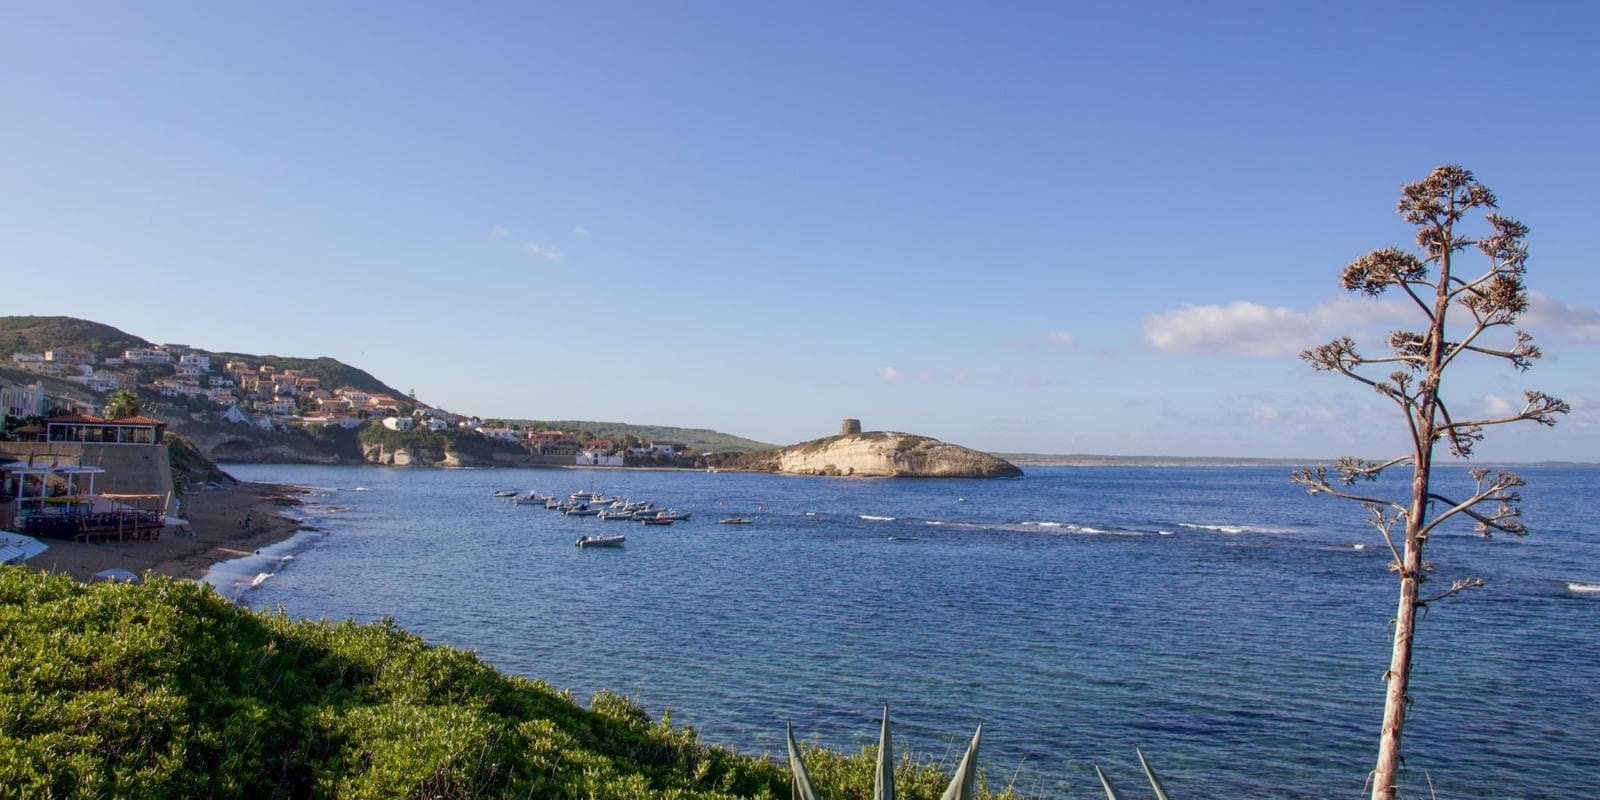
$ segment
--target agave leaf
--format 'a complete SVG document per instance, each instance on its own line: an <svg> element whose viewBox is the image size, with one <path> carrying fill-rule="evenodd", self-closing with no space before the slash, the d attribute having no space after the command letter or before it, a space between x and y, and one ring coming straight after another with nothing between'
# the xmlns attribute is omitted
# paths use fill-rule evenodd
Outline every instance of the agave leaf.
<svg viewBox="0 0 1600 800"><path fill-rule="evenodd" d="M1121 800L1109 778L1103 773L1096 764L1094 769L1102 784L1107 796L1107 800Z"/></svg>
<svg viewBox="0 0 1600 800"><path fill-rule="evenodd" d="M1140 750L1136 747L1136 753L1154 792L1157 800L1170 800L1162 785L1149 763Z"/></svg>
<svg viewBox="0 0 1600 800"><path fill-rule="evenodd" d="M976 762L983 726L980 723L948 787L941 797L941 800L972 800L975 794L977 785Z"/></svg>
<svg viewBox="0 0 1600 800"><path fill-rule="evenodd" d="M793 800L817 800L809 775L801 757L792 733L792 725L786 723L788 753L792 779L791 783Z"/></svg>
<svg viewBox="0 0 1600 800"><path fill-rule="evenodd" d="M873 800L894 800L894 762L891 745L889 711L886 703L884 710L879 747Z"/></svg>

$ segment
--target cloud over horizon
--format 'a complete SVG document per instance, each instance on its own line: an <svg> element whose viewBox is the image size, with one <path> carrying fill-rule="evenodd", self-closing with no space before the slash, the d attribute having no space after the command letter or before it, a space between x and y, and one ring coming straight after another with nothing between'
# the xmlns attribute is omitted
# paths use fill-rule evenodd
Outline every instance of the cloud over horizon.
<svg viewBox="0 0 1600 800"><path fill-rule="evenodd" d="M1236 301L1228 305L1192 305L1146 318L1142 338L1148 347L1162 352L1179 353L1226 352L1262 357L1293 356L1327 338L1339 327L1365 326L1404 318L1409 311L1400 300L1368 301L1351 298L1335 298L1304 312L1284 307L1270 307L1247 301Z"/></svg>
<svg viewBox="0 0 1600 800"><path fill-rule="evenodd" d="M1552 328L1557 334L1573 340L1589 342L1600 341L1600 311L1580 306L1563 303L1542 292L1529 291L1529 308L1518 321L1527 325L1531 333L1538 334L1540 328Z"/></svg>

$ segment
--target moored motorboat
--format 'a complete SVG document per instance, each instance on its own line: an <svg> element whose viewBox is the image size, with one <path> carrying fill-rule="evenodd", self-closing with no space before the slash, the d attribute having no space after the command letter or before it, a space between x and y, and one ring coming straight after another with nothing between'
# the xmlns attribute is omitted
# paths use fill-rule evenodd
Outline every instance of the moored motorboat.
<svg viewBox="0 0 1600 800"><path fill-rule="evenodd" d="M658 512L655 518L660 520L685 521L690 519L691 512L674 512L669 509Z"/></svg>
<svg viewBox="0 0 1600 800"><path fill-rule="evenodd" d="M752 520L747 518L736 517L720 520L718 524L729 525L747 525L752 524Z"/></svg>
<svg viewBox="0 0 1600 800"><path fill-rule="evenodd" d="M597 516L601 513L601 509L592 508L586 505L580 505L566 510L565 509L564 514L570 516Z"/></svg>
<svg viewBox="0 0 1600 800"><path fill-rule="evenodd" d="M516 497L521 493L515 490L501 490L492 492L492 496L501 498Z"/></svg>
<svg viewBox="0 0 1600 800"><path fill-rule="evenodd" d="M625 541L625 535L604 535L586 536L576 540L576 546L581 548L592 547L622 547Z"/></svg>
<svg viewBox="0 0 1600 800"><path fill-rule="evenodd" d="M639 520L645 525L650 525L654 526L659 525L663 526L670 525L675 521L673 519L659 518L652 517Z"/></svg>

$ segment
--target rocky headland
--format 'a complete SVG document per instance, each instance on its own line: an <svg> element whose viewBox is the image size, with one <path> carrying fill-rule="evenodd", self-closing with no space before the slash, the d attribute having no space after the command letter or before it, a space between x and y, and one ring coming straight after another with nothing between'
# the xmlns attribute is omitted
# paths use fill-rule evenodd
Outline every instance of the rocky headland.
<svg viewBox="0 0 1600 800"><path fill-rule="evenodd" d="M726 469L787 474L851 477L1003 478L1020 477L1023 471L1009 462L989 454L924 436L907 433L883 431L861 432L857 420L846 420L840 434L773 450L749 454L719 465Z"/></svg>

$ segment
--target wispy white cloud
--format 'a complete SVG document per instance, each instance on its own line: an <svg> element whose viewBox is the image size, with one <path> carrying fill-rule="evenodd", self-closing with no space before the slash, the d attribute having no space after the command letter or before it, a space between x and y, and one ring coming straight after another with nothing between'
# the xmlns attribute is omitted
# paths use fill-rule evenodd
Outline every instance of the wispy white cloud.
<svg viewBox="0 0 1600 800"><path fill-rule="evenodd" d="M924 383L964 383L970 381L974 375L968 370L962 369L944 371L936 370L924 370L913 372L904 371L892 366L886 366L878 369L878 376L883 380L889 382Z"/></svg>
<svg viewBox="0 0 1600 800"><path fill-rule="evenodd" d="M573 235L581 239L585 239L590 237L591 233L586 227L580 225L575 227L573 230Z"/></svg>
<svg viewBox="0 0 1600 800"><path fill-rule="evenodd" d="M511 235L511 231L509 228L499 225L494 225L490 230L490 237L498 239L505 238Z"/></svg>
<svg viewBox="0 0 1600 800"><path fill-rule="evenodd" d="M1266 424L1276 421L1281 415L1279 411L1274 406L1267 404L1260 404L1252 414L1252 418L1259 423Z"/></svg>
<svg viewBox="0 0 1600 800"><path fill-rule="evenodd" d="M1576 305L1563 303L1543 293L1534 291L1529 293L1529 308L1518 321L1536 334L1542 329L1555 331L1558 336L1579 341L1600 341L1600 311Z"/></svg>
<svg viewBox="0 0 1600 800"><path fill-rule="evenodd" d="M1151 348L1165 352L1229 352L1264 357L1294 355L1317 343L1333 330L1372 325L1404 318L1410 312L1401 301L1364 301L1351 298L1336 298L1305 312L1283 307L1270 307L1247 301L1237 301L1228 305L1193 305L1147 318L1144 325L1144 341Z"/></svg>
<svg viewBox="0 0 1600 800"><path fill-rule="evenodd" d="M1166 352L1235 352L1258 356L1291 355L1303 349L1305 344L1314 337L1316 325L1309 315L1280 307L1274 308L1239 300L1227 306L1209 305L1189 306L1147 318L1144 327L1144 341L1152 348Z"/></svg>
<svg viewBox="0 0 1600 800"><path fill-rule="evenodd" d="M1059 330L1038 333L1022 337L1011 341L1009 346L1014 350L1028 352L1046 350L1066 350L1074 348L1077 343L1076 337L1070 332Z"/></svg>
<svg viewBox="0 0 1600 800"><path fill-rule="evenodd" d="M564 253L558 248L551 245L545 245L532 241L528 241L523 246L526 251L535 257L554 262L561 262L564 258Z"/></svg>
<svg viewBox="0 0 1600 800"><path fill-rule="evenodd" d="M1501 417L1515 414L1519 409L1513 406L1511 402L1497 395L1490 394L1483 397L1483 406L1488 417Z"/></svg>

